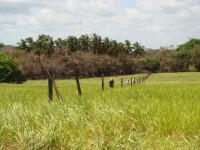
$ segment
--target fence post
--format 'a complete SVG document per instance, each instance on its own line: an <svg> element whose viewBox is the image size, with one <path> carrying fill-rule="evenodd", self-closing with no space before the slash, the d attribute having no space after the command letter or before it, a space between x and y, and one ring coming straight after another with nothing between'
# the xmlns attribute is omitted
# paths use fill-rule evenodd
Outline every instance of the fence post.
<svg viewBox="0 0 200 150"><path fill-rule="evenodd" d="M123 78L121 78L121 89L123 86Z"/></svg>
<svg viewBox="0 0 200 150"><path fill-rule="evenodd" d="M76 70L76 81L78 92L79 95L82 96L81 87L80 88L79 77L79 70Z"/></svg>
<svg viewBox="0 0 200 150"><path fill-rule="evenodd" d="M104 91L104 74L101 75L102 79L102 91Z"/></svg>
<svg viewBox="0 0 200 150"><path fill-rule="evenodd" d="M133 84L132 81L133 83L133 78L131 78L131 87Z"/></svg>
<svg viewBox="0 0 200 150"><path fill-rule="evenodd" d="M52 78L53 85L58 99L61 100L62 100L62 96L61 96L55 81L54 79L55 75L53 75Z"/></svg>
<svg viewBox="0 0 200 150"><path fill-rule="evenodd" d="M48 74L48 89L49 101L50 103L53 99L53 83L51 78Z"/></svg>
<svg viewBox="0 0 200 150"><path fill-rule="evenodd" d="M135 86L135 78L133 78L133 83Z"/></svg>

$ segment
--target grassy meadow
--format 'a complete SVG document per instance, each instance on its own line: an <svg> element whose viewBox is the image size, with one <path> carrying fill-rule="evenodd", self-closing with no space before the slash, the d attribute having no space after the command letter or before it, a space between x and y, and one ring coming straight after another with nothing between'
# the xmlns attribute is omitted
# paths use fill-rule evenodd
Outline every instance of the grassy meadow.
<svg viewBox="0 0 200 150"><path fill-rule="evenodd" d="M83 97L78 96L75 80L56 80L57 85L64 101L59 101L54 93L54 102L48 103L47 80L29 81L23 84L0 84L0 149L7 149L12 150L20 149L24 150L47 149L84 149L88 150L111 149L115 150L118 149L151 149L160 150L171 149L175 150L200 149L200 73L194 72L186 73L163 73L153 74L144 82L140 84L131 86L126 84L122 89L120 86L120 77L112 77L115 81L115 87L111 90L108 85L109 78L105 78L105 92L101 91L101 78L81 79L80 81ZM133 77L145 75L133 75L131 76L124 76L124 81Z"/></svg>

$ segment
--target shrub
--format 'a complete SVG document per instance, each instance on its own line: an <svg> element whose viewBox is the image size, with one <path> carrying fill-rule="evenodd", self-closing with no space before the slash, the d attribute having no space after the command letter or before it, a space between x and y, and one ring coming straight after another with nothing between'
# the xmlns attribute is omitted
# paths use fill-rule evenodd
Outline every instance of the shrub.
<svg viewBox="0 0 200 150"><path fill-rule="evenodd" d="M196 46L193 52L192 57L192 63L197 71L200 71L200 46Z"/></svg>
<svg viewBox="0 0 200 150"><path fill-rule="evenodd" d="M144 69L149 71L152 72L158 72L160 69L160 64L157 60L148 58L146 60L145 68Z"/></svg>
<svg viewBox="0 0 200 150"><path fill-rule="evenodd" d="M19 62L15 59L5 55L6 54L0 54L0 82L10 82L21 83L25 81L26 81L26 79L22 72L21 71L17 69L17 62Z"/></svg>

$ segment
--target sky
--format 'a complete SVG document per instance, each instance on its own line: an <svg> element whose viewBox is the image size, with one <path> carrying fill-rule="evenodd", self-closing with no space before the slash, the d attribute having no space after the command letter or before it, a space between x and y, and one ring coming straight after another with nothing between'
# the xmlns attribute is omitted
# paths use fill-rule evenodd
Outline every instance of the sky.
<svg viewBox="0 0 200 150"><path fill-rule="evenodd" d="M151 48L155 49L160 47L174 45L174 47L187 41L191 38L200 38L200 0L0 0L0 42L11 45L15 45L22 39L32 36L35 41L40 34L46 34L52 36L54 39L61 38L65 39L71 35L78 37L83 34L91 35L95 32L103 38L108 37L119 42L122 41L129 40L133 43L136 41L147 48Z"/></svg>

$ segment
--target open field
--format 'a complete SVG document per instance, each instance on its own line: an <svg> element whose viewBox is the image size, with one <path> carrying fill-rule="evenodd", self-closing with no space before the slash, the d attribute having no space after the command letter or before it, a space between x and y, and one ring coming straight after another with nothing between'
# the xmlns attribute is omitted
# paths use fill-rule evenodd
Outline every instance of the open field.
<svg viewBox="0 0 200 150"><path fill-rule="evenodd" d="M106 87L104 92L101 91L101 79L97 78L80 80L83 96L78 96L76 87L75 80L62 80L56 81L58 87L63 98L63 101L59 101L55 98L53 103L48 103L47 80L35 81L29 81L23 84L0 84L0 149L88 149L94 150L97 149L162 149L200 149L200 73L189 72L191 73L171 73L153 74L144 82L138 85L131 86L125 85L123 89L120 86L120 77L114 77L116 86L112 90L108 86L108 82L109 78L105 78ZM129 78L134 76L125 76L124 81Z"/></svg>

